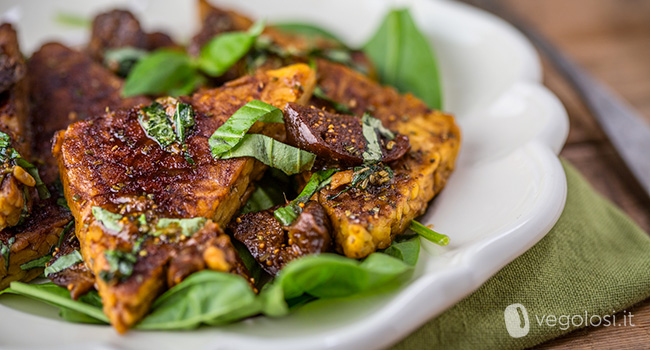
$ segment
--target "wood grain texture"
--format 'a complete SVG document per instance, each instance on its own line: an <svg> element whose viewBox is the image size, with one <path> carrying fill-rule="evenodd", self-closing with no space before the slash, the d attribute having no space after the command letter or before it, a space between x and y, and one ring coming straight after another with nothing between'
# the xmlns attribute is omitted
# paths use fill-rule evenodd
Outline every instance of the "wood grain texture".
<svg viewBox="0 0 650 350"><path fill-rule="evenodd" d="M541 32L554 44L627 101L650 122L650 0L499 0L500 3L520 16L529 24ZM548 62L544 60L544 83L562 100L569 114L571 127L567 143L561 154L579 169L596 190L615 203L646 231L650 231L650 202L623 163L592 116L571 88ZM592 327L579 330L541 345L537 349L612 349L616 348L645 349L650 347L650 299L627 310L632 313L635 326L617 327Z"/></svg>

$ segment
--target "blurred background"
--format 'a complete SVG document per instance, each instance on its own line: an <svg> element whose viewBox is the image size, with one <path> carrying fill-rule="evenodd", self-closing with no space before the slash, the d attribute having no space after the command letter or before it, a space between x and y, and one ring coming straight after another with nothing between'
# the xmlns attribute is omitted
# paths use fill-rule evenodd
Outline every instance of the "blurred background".
<svg viewBox="0 0 650 350"><path fill-rule="evenodd" d="M540 32L553 44L630 104L650 123L650 0L496 0L474 2L482 8L497 5L519 17L526 25ZM575 165L597 190L615 203L646 231L650 231L650 201L630 173L600 128L598 124L576 93L543 55L545 84L562 100L569 114L571 126L568 141L561 155ZM602 327L582 329L537 347L537 349L563 349L568 348L591 349L618 348L647 348L650 343L650 299L631 309L635 327Z"/></svg>

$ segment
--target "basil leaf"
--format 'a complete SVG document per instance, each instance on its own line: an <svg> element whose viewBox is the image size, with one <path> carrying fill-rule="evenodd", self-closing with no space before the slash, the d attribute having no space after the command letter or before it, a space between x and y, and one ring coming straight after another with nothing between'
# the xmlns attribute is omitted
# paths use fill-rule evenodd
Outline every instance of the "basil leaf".
<svg viewBox="0 0 650 350"><path fill-rule="evenodd" d="M437 68L437 62L427 38L419 31L407 9L394 10L387 14L376 33L364 46L364 51L375 64L382 82L395 87L402 92L411 92L422 100L431 108L438 109L442 108L442 92L439 75Z"/></svg>
<svg viewBox="0 0 650 350"><path fill-rule="evenodd" d="M321 86L317 85L314 90L313 95L315 97L325 101L331 104L331 105L337 112L345 114L349 114L348 115L352 113L350 109L344 104L339 103L335 101L328 97L326 93L323 91Z"/></svg>
<svg viewBox="0 0 650 350"><path fill-rule="evenodd" d="M161 49L139 60L137 64L132 69L125 82L122 93L123 97L126 97L143 94L163 94L167 93L174 96L179 94L191 92L196 86L198 73L190 59L185 53L166 49Z"/></svg>
<svg viewBox="0 0 650 350"><path fill-rule="evenodd" d="M257 121L268 123L283 123L283 115L281 110L273 106L258 100L252 100L240 108L222 125L213 133L209 139L209 143L213 157L216 157L230 150L242 141L244 136L253 125Z"/></svg>
<svg viewBox="0 0 650 350"><path fill-rule="evenodd" d="M434 231L431 229L412 219L409 228L410 230L422 237L434 243L439 245L444 246L448 245L450 241L448 236Z"/></svg>
<svg viewBox="0 0 650 350"><path fill-rule="evenodd" d="M51 265L46 267L44 271L45 276L63 271L64 270L83 261L83 259L79 251L76 250L71 253L61 256Z"/></svg>
<svg viewBox="0 0 650 350"><path fill-rule="evenodd" d="M280 142L262 134L245 134L240 143L230 150L215 157L218 159L226 159L242 157L252 157L269 166L280 170L289 175L296 174L311 169L316 158L314 154Z"/></svg>
<svg viewBox="0 0 650 350"><path fill-rule="evenodd" d="M163 149L176 141L176 135L172 123L168 117L163 106L157 102L154 102L149 106L142 108L138 116L138 121L148 137L157 142Z"/></svg>
<svg viewBox="0 0 650 350"><path fill-rule="evenodd" d="M251 48L255 42L255 40L261 33L264 27L264 22L257 22L246 32L230 32L219 35L202 47L198 59L198 65L201 70L212 77L217 77L223 74L246 54Z"/></svg>
<svg viewBox="0 0 650 350"><path fill-rule="evenodd" d="M12 238L9 238L6 244L1 241L0 242L0 257L1 255L4 259L5 265L5 270L8 271L9 267L9 260L11 251L11 247L15 241L15 237L10 237Z"/></svg>
<svg viewBox="0 0 650 350"><path fill-rule="evenodd" d="M269 194L268 190L262 187L256 187L255 191L253 192L239 214L241 215L253 212L257 212L265 210L273 207L276 203L271 194Z"/></svg>
<svg viewBox="0 0 650 350"><path fill-rule="evenodd" d="M83 297L76 301L71 299L69 291L50 282L42 284L28 284L20 282L12 282L8 288L1 292L6 293L19 295L42 301L62 309L75 311L107 324L110 322L103 312L101 306L93 305L80 300L88 300L88 297Z"/></svg>
<svg viewBox="0 0 650 350"><path fill-rule="evenodd" d="M343 43L337 36L326 30L320 27L305 23L290 22L286 23L281 23L273 24L273 27L282 31L293 34L298 34L308 38L309 39L313 39L321 37L333 40L342 45Z"/></svg>
<svg viewBox="0 0 650 350"><path fill-rule="evenodd" d="M286 206L278 209L274 211L274 215L277 220L285 226L289 226L300 214L302 211L300 204L306 202L318 191L328 185L331 181L331 176L339 170L337 169L330 169L319 171L313 174L297 198L292 201Z"/></svg>
<svg viewBox="0 0 650 350"><path fill-rule="evenodd" d="M159 219L156 225L156 229L164 229L172 227L177 227L181 229L181 234L187 237L190 237L204 226L207 219L202 217L195 217L197 218L179 219L175 219L165 218ZM152 233L152 235L157 236L161 234L160 230Z"/></svg>
<svg viewBox="0 0 650 350"><path fill-rule="evenodd" d="M195 125L194 112L192 108L189 104L181 103L177 103L176 110L174 116L174 122L177 139L182 143L185 141L191 128Z"/></svg>
<svg viewBox="0 0 650 350"><path fill-rule="evenodd" d="M86 29L91 27L92 22L89 18L76 14L64 12L58 12L54 18L55 22L61 25L78 28Z"/></svg>
<svg viewBox="0 0 650 350"><path fill-rule="evenodd" d="M49 254L33 260L32 260L20 265L21 270L26 271L24 270L29 270L35 268L42 268L46 267L46 265L52 258L53 257Z"/></svg>
<svg viewBox="0 0 650 350"><path fill-rule="evenodd" d="M283 268L273 282L265 287L260 295L263 305L263 312L270 316L281 316L289 313L289 303L307 295L319 298L339 298L375 290L381 287L385 287L407 276L413 271L413 267L401 260L383 253L373 253L362 262L335 254L325 253L317 255L311 255L292 261Z"/></svg>
<svg viewBox="0 0 650 350"><path fill-rule="evenodd" d="M420 243L419 236L416 235L412 236L402 236L397 237L392 243L389 247L382 251L384 252L382 253L390 255L403 261L407 264L411 266L415 266L418 260L420 248Z"/></svg>
<svg viewBox="0 0 650 350"><path fill-rule="evenodd" d="M101 224L106 228L113 231L117 232L121 231L122 227L120 220L122 220L123 216L119 214L111 212L102 208L97 206L92 206L92 213L96 220L100 221Z"/></svg>
<svg viewBox="0 0 650 350"><path fill-rule="evenodd" d="M116 72L120 77L127 77L131 70L139 60L147 56L149 53L145 50L133 47L120 47L122 48L108 49L104 52L104 65Z"/></svg>
<svg viewBox="0 0 650 350"><path fill-rule="evenodd" d="M135 253L136 249L131 252L126 252L118 250L106 250L104 253L106 259L109 266L109 270L100 271L99 277L103 280L107 282L116 278L123 280L131 276L132 275L134 266L138 259Z"/></svg>
<svg viewBox="0 0 650 350"><path fill-rule="evenodd" d="M382 157L382 153L378 138L376 129L372 126L370 121L371 117L367 114L364 114L362 118L362 131L363 135L366 140L366 149L362 155L364 161L362 162L366 165L370 165L375 164L381 161Z"/></svg>
<svg viewBox="0 0 650 350"><path fill-rule="evenodd" d="M154 303L150 314L138 324L137 329L163 330L194 329L202 324L217 325L243 318L259 313L260 306L255 294L245 279L240 276L212 271L204 270L193 274L160 296Z"/></svg>

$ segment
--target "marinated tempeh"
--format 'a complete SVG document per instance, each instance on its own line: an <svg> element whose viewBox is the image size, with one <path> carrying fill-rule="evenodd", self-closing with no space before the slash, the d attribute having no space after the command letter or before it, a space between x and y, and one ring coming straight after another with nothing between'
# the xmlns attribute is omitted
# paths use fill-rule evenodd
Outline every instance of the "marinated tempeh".
<svg viewBox="0 0 650 350"><path fill-rule="evenodd" d="M315 73L307 65L298 64L276 70L266 71L231 82L220 88L202 91L183 101L189 103L195 112L195 123L186 141L187 148L171 146L165 149L146 135L137 118L145 106L109 112L100 117L74 123L57 135L53 151L58 160L66 198L78 225L76 229L84 259L94 274L105 312L118 332L125 332L145 315L151 303L167 283L174 284L191 272L204 268L246 274L227 238L218 227L225 225L247 199L251 181L259 176L266 167L249 157L215 161L210 152L208 139L234 112L252 99L258 99L282 108L289 102L306 103L315 84ZM160 224L160 218L198 218L208 218L207 222L189 240L177 232L152 236L152 226ZM114 270L110 261L116 256L128 256L132 263L132 275L108 275ZM265 125L258 123L251 131L264 133L282 138L282 125ZM179 106L178 101L169 98L159 100L166 112L171 116ZM119 215L120 219L113 226L97 218L99 213L109 217ZM200 262L188 258L186 254L201 256ZM189 269L182 267L184 260L190 265Z"/></svg>

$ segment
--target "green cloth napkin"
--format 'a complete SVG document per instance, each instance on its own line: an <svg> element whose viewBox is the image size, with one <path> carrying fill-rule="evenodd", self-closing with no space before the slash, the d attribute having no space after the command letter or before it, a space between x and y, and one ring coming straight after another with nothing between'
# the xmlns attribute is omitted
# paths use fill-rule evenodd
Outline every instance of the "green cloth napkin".
<svg viewBox="0 0 650 350"><path fill-rule="evenodd" d="M572 165L563 161L568 183L568 193L566 206L558 222L542 240L487 281L482 287L453 307L429 322L398 344L392 349L520 349L533 346L585 326L585 322L574 316L572 323L568 318L579 314L582 319L591 318L592 324L598 324L598 318L591 315L605 316L618 312L616 323L629 325L629 307L650 297L650 237L617 208L593 190ZM518 338L510 336L506 327L504 312L508 305L519 303L525 307L529 320L529 334ZM523 312L515 310L516 325L523 328ZM544 318L542 327L538 322L546 315L554 315L558 323L553 326L553 319ZM614 321L611 316L607 316L610 322ZM605 317L600 320L605 325Z"/></svg>

